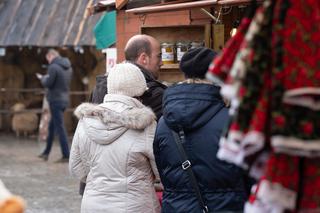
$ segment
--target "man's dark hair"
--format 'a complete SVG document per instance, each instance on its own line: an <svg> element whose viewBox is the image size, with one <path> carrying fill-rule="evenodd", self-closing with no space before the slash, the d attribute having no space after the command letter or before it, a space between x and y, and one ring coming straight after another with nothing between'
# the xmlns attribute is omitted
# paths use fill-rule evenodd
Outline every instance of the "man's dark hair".
<svg viewBox="0 0 320 213"><path fill-rule="evenodd" d="M151 55L151 44L149 40L146 36L143 36L136 38L126 46L125 51L125 59L129 61L136 61L140 54L144 52L149 56Z"/></svg>

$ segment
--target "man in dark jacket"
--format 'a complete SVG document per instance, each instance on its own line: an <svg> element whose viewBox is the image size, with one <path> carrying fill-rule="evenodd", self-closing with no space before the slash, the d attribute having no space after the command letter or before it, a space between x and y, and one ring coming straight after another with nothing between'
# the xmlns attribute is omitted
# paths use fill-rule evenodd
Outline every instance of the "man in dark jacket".
<svg viewBox="0 0 320 213"><path fill-rule="evenodd" d="M135 35L129 39L126 45L125 50L125 58L128 62L133 63L139 67L143 74L147 82L148 90L142 97L142 103L152 109L156 115L158 119L162 116L162 98L164 91L167 87L163 84L157 80L159 75L159 70L162 65L161 55L160 44L156 39L150 36L146 35ZM99 75L96 79L96 85L91 96L90 101L94 103L102 103L104 95L107 93L107 75Z"/></svg>
<svg viewBox="0 0 320 213"><path fill-rule="evenodd" d="M148 35L135 35L129 39L126 45L125 50L125 59L130 62L138 66L144 75L149 89L142 97L142 103L147 106L150 106L155 113L158 119L162 116L162 98L164 91L167 87L158 81L160 67L162 66L161 53L160 43L154 38Z"/></svg>
<svg viewBox="0 0 320 213"><path fill-rule="evenodd" d="M62 158L56 162L68 162L69 156L69 150L66 130L64 125L63 114L69 103L69 89L72 74L72 70L70 61L66 58L61 57L57 51L51 48L46 55L46 58L49 64L48 69L48 73L42 77L41 73L36 75L40 79L43 86L48 89L47 94L47 101L48 99L51 115L51 119L49 125L49 133L47 139L47 144L45 149L39 157L47 161L50 152L55 134L56 131L58 133L62 154Z"/></svg>
<svg viewBox="0 0 320 213"><path fill-rule="evenodd" d="M196 178L204 203L208 206L209 212L242 212L243 207L246 197L242 170L231 164L217 159L216 155L218 150L220 136L228 120L228 110L225 106L224 102L219 93L220 88L205 80L205 75L208 67L216 53L207 48L197 48L188 51L182 58L180 64L180 68L185 74L186 80L173 86L168 88L165 92L163 100L163 116L159 120L154 141L154 153L157 166L164 189L162 205L162 212L173 212L180 213L184 212L193 213L201 213L202 209L198 201L191 182L188 172L182 169L182 161L180 153L173 137L172 130L176 132L182 130L185 136L183 146L189 161L191 162L191 168Z"/></svg>

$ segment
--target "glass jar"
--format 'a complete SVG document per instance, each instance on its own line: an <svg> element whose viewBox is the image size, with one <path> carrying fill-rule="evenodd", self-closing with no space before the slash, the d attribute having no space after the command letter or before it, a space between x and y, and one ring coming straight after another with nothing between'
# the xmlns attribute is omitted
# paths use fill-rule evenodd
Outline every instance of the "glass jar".
<svg viewBox="0 0 320 213"><path fill-rule="evenodd" d="M173 64L174 62L174 45L173 43L165 42L161 44L161 52L162 56L161 56L163 64Z"/></svg>
<svg viewBox="0 0 320 213"><path fill-rule="evenodd" d="M192 49L200 47L204 47L204 42L202 41L193 41L192 43L191 41L191 45L190 49Z"/></svg>
<svg viewBox="0 0 320 213"><path fill-rule="evenodd" d="M176 43L176 56L177 62L180 62L183 55L188 51L189 47L189 42L181 41L180 41Z"/></svg>

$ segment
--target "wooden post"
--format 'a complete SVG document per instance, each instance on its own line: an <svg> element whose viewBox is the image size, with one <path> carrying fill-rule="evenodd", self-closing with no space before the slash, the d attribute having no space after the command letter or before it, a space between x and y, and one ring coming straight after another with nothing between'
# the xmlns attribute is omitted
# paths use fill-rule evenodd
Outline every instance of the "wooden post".
<svg viewBox="0 0 320 213"><path fill-rule="evenodd" d="M116 9L119 10L128 3L128 0L116 0Z"/></svg>
<svg viewBox="0 0 320 213"><path fill-rule="evenodd" d="M214 24L213 26L212 24L213 40L213 49L216 51L221 51L221 50L224 46L224 25L222 24Z"/></svg>

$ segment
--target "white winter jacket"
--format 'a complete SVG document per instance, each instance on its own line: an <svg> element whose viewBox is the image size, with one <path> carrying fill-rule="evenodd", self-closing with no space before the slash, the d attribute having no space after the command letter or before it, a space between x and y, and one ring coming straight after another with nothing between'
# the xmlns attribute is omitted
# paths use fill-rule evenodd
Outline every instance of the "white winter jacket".
<svg viewBox="0 0 320 213"><path fill-rule="evenodd" d="M115 95L107 94L104 99L104 103L96 105L85 103L77 107L75 114L79 119L78 125L73 139L70 156L69 167L70 173L81 180L86 182L86 186L82 201L81 208L81 213L117 213L128 212L137 213L160 212L160 205L155 193L154 184L155 178L159 178L154 159L153 152L153 141L156 125L155 116L151 109L144 106L136 99L121 95Z"/></svg>

